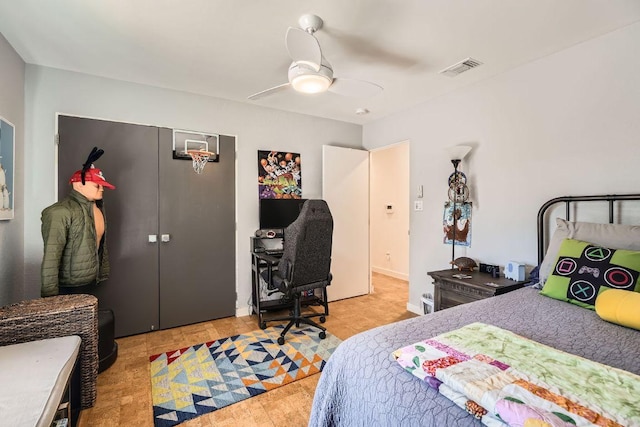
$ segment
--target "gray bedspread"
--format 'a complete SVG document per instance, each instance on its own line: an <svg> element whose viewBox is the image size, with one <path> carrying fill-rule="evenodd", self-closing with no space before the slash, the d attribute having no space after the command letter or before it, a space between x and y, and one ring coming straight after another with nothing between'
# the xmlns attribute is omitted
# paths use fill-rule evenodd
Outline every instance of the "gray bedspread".
<svg viewBox="0 0 640 427"><path fill-rule="evenodd" d="M525 288L517 291L373 329L356 335L344 341L335 351L324 368L315 393L309 426L404 426L465 427L482 425L478 421L420 380L404 370L393 360L391 353L396 349L475 322L491 324L555 348L640 375L640 332L603 321L593 311L540 295L536 289Z"/></svg>

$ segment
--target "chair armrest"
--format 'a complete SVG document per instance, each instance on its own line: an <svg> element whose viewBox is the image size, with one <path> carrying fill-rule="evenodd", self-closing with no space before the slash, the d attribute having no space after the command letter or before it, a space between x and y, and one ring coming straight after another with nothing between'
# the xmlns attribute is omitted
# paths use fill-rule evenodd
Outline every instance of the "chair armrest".
<svg viewBox="0 0 640 427"><path fill-rule="evenodd" d="M265 253L254 253L254 256L258 259L266 262L270 265L272 266L279 263L280 259L281 258L273 256Z"/></svg>
<svg viewBox="0 0 640 427"><path fill-rule="evenodd" d="M263 253L255 253L256 260L258 265L262 260L267 264L267 274L266 281L269 287L273 286L273 279L272 281L274 269L278 264L281 258ZM271 289L273 288L268 288Z"/></svg>
<svg viewBox="0 0 640 427"><path fill-rule="evenodd" d="M98 330L97 299L91 295L78 294L74 295L61 295L24 301L0 308L0 345L14 344L50 338L54 338L77 334L81 339L79 365L81 380L81 408L85 409L93 406L96 398L96 384L99 360L98 353Z"/></svg>

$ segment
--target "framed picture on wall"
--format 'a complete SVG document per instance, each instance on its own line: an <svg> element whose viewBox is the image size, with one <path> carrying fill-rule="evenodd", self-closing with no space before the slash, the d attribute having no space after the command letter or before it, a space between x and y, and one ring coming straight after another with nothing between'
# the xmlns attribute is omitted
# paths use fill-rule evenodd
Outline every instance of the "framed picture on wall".
<svg viewBox="0 0 640 427"><path fill-rule="evenodd" d="M302 195L301 166L301 158L300 153L282 152L271 150L258 150L258 177L259 199L300 199Z"/></svg>
<svg viewBox="0 0 640 427"><path fill-rule="evenodd" d="M444 203L443 225L444 237L443 244L452 244L455 237L455 245L469 247L471 244L471 219L472 203L468 202L456 203L454 212L454 205L450 200Z"/></svg>
<svg viewBox="0 0 640 427"><path fill-rule="evenodd" d="M9 220L14 218L14 205L15 177L14 173L15 167L15 130L12 124L0 116L0 220Z"/></svg>

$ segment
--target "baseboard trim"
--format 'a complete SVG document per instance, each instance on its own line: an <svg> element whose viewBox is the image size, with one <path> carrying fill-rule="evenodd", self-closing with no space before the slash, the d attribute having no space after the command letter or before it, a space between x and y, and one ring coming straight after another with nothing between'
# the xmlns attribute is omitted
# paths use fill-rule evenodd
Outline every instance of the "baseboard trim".
<svg viewBox="0 0 640 427"><path fill-rule="evenodd" d="M371 268L372 272L378 273L395 278L406 281L409 281L409 275L391 270L390 270L377 267L373 267Z"/></svg>
<svg viewBox="0 0 640 427"><path fill-rule="evenodd" d="M235 316L238 317L248 316L251 315L250 306L246 306L244 307L236 308L236 312Z"/></svg>
<svg viewBox="0 0 640 427"><path fill-rule="evenodd" d="M424 315L423 311L419 306L409 303L407 303L407 307L406 305L407 310L418 315Z"/></svg>

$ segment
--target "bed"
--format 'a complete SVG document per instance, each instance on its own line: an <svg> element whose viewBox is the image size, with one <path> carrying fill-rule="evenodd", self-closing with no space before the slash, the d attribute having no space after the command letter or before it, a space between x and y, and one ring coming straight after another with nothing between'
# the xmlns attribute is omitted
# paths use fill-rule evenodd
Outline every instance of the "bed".
<svg viewBox="0 0 640 427"><path fill-rule="evenodd" d="M400 348L477 322L498 327L556 349L635 374L640 376L640 331L602 320L595 311L542 295L539 289L529 286L519 290L495 297L455 307L366 331L344 341L336 350L324 368L316 390L309 422L309 426L407 426L462 427L483 425L480 421L445 397L425 382L405 371L391 355ZM583 239L594 229L578 231L568 216L575 211L575 202L596 201L609 207L609 223L621 215L613 210L625 200L640 201L640 195L604 196L566 197L553 199L543 205L538 214L539 254L540 271L542 275L545 261L554 263L558 255L549 253L555 260L548 261L544 248L554 251L567 236L563 236L559 225L547 245L548 230L544 224L553 220L549 209L559 203L567 206L563 225L570 228L570 238ZM621 245L640 246L640 239L633 234L640 231L640 226L630 232L624 231L626 242ZM604 237L604 242L594 242L601 246L607 242L608 224L596 227L594 240ZM635 396L636 407L640 409L640 397Z"/></svg>

